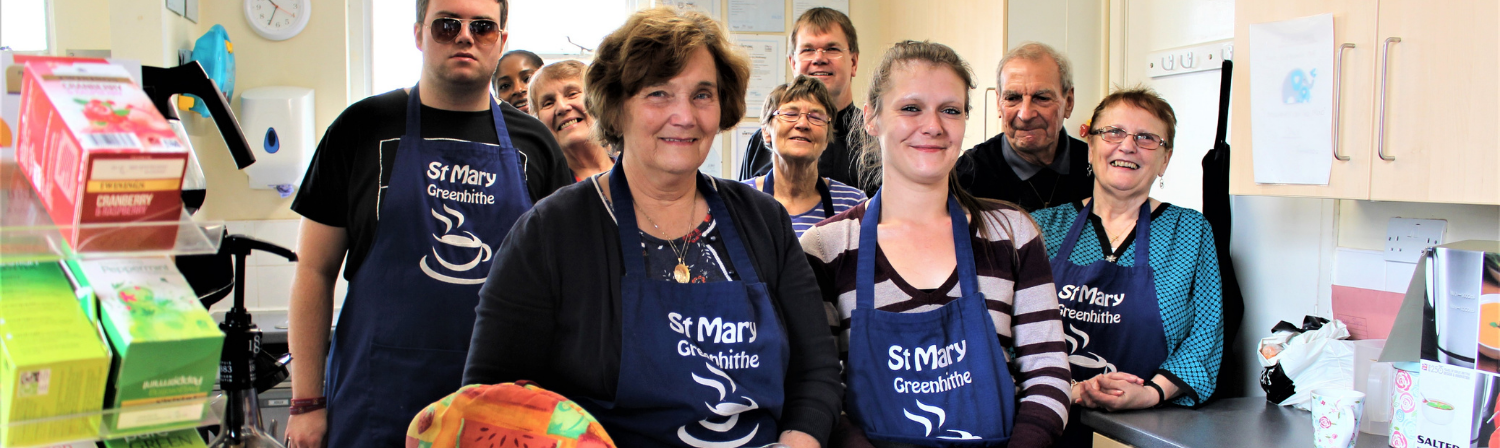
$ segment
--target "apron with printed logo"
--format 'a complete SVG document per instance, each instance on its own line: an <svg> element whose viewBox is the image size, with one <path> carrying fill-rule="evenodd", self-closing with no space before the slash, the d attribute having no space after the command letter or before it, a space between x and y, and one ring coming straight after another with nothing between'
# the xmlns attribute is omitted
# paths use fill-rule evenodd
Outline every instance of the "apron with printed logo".
<svg viewBox="0 0 1500 448"><path fill-rule="evenodd" d="M900 313L877 310L874 305L875 263L881 205L880 192L870 199L860 228L856 286L857 302L852 314L849 341L846 410L870 439L929 446L974 447L1005 446L1011 435L1015 414L1015 387L983 294L978 289L977 272L964 211L952 197L948 199L961 297L937 309L919 313Z"/></svg>
<svg viewBox="0 0 1500 448"><path fill-rule="evenodd" d="M679 283L652 279L647 270L632 198L621 162L615 165L609 178L625 270L621 283L622 352L615 400L577 400L603 424L619 447L730 447L766 445L779 439L778 421L784 402L784 381L790 349L765 284L759 280L753 263L725 205L708 176L699 174L696 187L704 194L739 280L705 283Z"/></svg>
<svg viewBox="0 0 1500 448"><path fill-rule="evenodd" d="M1166 340L1149 256L1151 211L1149 200L1141 206L1134 231L1134 260L1132 266L1123 266L1104 258L1083 267L1068 260L1092 211L1092 200L1077 216L1051 265L1067 342L1073 379L1082 382L1100 374L1118 371L1132 374L1149 382L1167 357ZM1087 446L1092 443L1092 430L1080 422L1076 404L1064 437L1058 447Z"/></svg>
<svg viewBox="0 0 1500 448"><path fill-rule="evenodd" d="M490 110L500 145L441 139L421 139L419 90L411 88L406 113L406 127L397 149L390 180L380 210L376 238L364 263L351 281L330 350L327 382L329 447L403 447L406 427L422 408L460 388L474 321L479 289L488 275L495 250L521 214L532 206L518 152L512 145L499 106L491 99Z"/></svg>
<svg viewBox="0 0 1500 448"><path fill-rule="evenodd" d="M824 178L819 178L816 183L816 188L821 197L821 204L824 214L824 218L831 218L836 214L833 199L829 188L827 182ZM761 191L774 197L774 169L766 174L762 183Z"/></svg>

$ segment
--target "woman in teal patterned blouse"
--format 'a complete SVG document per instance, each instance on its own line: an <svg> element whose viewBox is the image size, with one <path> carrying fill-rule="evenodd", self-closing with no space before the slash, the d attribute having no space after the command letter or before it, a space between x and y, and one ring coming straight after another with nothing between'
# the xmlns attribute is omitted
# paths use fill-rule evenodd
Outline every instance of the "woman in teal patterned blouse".
<svg viewBox="0 0 1500 448"><path fill-rule="evenodd" d="M1148 408L1168 404L1196 406L1214 392L1222 355L1223 336L1220 278L1210 226L1201 213L1149 198L1152 183L1162 177L1171 159L1176 120L1171 106L1148 88L1116 91L1101 101L1080 133L1089 143L1089 160L1095 179L1093 198L1036 211L1033 216L1042 227L1058 293L1074 383L1071 393L1075 406L1113 410ZM1085 443L1090 431L1072 417L1068 435L1060 446L1070 446L1069 439Z"/></svg>

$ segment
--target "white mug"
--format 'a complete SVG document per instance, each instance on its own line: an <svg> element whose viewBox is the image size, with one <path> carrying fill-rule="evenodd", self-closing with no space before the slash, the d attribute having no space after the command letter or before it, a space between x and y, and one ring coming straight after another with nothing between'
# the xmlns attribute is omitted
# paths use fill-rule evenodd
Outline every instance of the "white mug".
<svg viewBox="0 0 1500 448"><path fill-rule="evenodd" d="M1314 446L1318 448L1347 448L1355 446L1366 394L1360 392L1344 389L1319 389L1312 392L1310 407L1315 439Z"/></svg>

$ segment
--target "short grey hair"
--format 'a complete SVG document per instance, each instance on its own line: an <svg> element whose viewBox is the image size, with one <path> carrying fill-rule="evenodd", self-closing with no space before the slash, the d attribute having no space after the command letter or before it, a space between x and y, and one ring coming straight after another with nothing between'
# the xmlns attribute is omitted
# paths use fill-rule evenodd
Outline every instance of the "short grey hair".
<svg viewBox="0 0 1500 448"><path fill-rule="evenodd" d="M1043 56L1049 57L1056 63L1061 80L1062 93L1072 91L1074 87L1072 76L1071 64L1067 58L1051 46L1040 42L1028 41L1015 48L1008 51L998 64L996 75L996 86L1003 88L1001 77L1005 66L1014 59L1019 59L1031 61L1043 60Z"/></svg>

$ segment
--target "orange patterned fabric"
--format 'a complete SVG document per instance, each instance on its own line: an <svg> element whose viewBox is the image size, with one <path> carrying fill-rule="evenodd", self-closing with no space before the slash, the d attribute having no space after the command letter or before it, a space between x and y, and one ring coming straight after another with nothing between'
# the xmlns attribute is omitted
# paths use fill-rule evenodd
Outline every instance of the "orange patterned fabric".
<svg viewBox="0 0 1500 448"><path fill-rule="evenodd" d="M501 447L614 448L615 444L597 421L581 407L562 396L526 382L492 385L469 385L427 407L414 418L407 430L406 448L497 448Z"/></svg>

